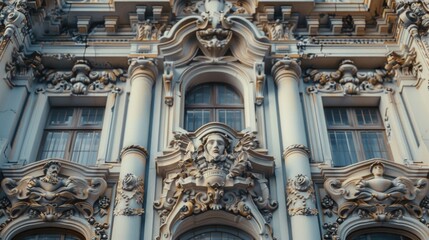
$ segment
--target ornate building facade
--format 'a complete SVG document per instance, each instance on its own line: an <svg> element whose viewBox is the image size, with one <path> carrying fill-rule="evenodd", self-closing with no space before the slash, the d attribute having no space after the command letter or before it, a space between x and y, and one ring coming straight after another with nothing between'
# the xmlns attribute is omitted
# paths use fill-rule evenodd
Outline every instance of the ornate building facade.
<svg viewBox="0 0 429 240"><path fill-rule="evenodd" d="M0 161L1 177L0 206L0 240L37 239L190 240L194 239L275 240L372 240L376 239L421 240L429 239L429 109L425 103L429 98L429 2L422 0L302 0L296 1L226 0L5 0L0 5Z"/></svg>

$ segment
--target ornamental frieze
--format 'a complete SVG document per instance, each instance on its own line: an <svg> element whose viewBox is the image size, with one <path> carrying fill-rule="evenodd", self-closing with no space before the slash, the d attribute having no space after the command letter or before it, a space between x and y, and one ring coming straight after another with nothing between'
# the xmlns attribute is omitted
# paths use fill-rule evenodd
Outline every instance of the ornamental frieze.
<svg viewBox="0 0 429 240"><path fill-rule="evenodd" d="M45 69L42 74L40 81L46 83L46 92L62 93L65 92L78 95L84 95L90 92L109 92L115 89L115 84L118 82L126 82L125 72L123 69L93 70L90 66L89 62L85 60L77 60L71 71L58 71L51 69Z"/></svg>
<svg viewBox="0 0 429 240"><path fill-rule="evenodd" d="M95 177L87 178L80 176L65 176L62 172L62 165L64 161L49 160L42 166L40 162L33 166L34 171L42 171L44 175L38 176L34 174L26 175L18 179L6 177L2 180L1 185L6 197L0 201L0 219L7 218L0 225L0 231L3 231L11 222L22 217L28 217L32 219L38 219L43 222L56 222L65 219L82 218L86 220L93 229L94 235L99 239L108 239L107 231L109 224L104 222L103 218L108 214L110 206L110 199L103 195L107 187L107 183L102 177Z"/></svg>
<svg viewBox="0 0 429 240"><path fill-rule="evenodd" d="M252 133L240 134L222 124L209 124L214 128L197 135L177 134L171 145L175 150L157 158L157 171L163 178L163 190L159 199L154 203L154 207L158 212L161 220L160 239L170 235L170 230L178 220L181 220L210 211L214 214L214 212L221 211L242 217L248 221L257 221L263 232L271 232L263 226L269 226L272 217L272 213L279 204L271 199L268 181L273 172L274 164L272 157L257 152L258 142Z"/></svg>
<svg viewBox="0 0 429 240"><path fill-rule="evenodd" d="M414 175L414 177L391 175L392 171L397 174L402 171L395 165L386 160L369 160L367 161L347 170L347 174L339 174L329 170L325 170L328 176L333 174L338 177L328 177L324 182L323 191L321 191L321 205L323 210L323 214L325 234L323 239L336 239L337 235L337 231L341 228L342 224L350 219L360 219L363 221L372 221L380 223L386 223L397 220L406 219L415 219L425 225L429 216L427 210L429 206L427 203L427 195L429 191L428 179L425 176L427 172L421 171L421 175L414 171L408 175ZM384 174L387 168L389 175Z"/></svg>
<svg viewBox="0 0 429 240"><path fill-rule="evenodd" d="M391 90L383 85L385 82L391 82L391 77L387 75L387 71L384 69L375 69L375 71L358 71L358 69L352 60L343 60L340 64L338 70L330 72L331 71L323 71L315 69L307 69L304 78L304 83L314 84L306 89L310 93L325 92L330 93L341 92L345 94L354 95L361 93L375 93L387 91Z"/></svg>

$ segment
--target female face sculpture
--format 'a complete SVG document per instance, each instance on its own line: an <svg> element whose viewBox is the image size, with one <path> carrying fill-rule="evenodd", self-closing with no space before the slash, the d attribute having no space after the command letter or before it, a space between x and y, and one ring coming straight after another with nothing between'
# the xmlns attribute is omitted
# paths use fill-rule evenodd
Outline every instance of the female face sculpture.
<svg viewBox="0 0 429 240"><path fill-rule="evenodd" d="M376 164L372 167L371 171L374 176L379 177L383 176L384 172L384 168L382 164Z"/></svg>
<svg viewBox="0 0 429 240"><path fill-rule="evenodd" d="M213 158L215 158L219 156L219 155L223 155L225 150L225 141L220 135L216 134L212 134L208 136L207 141L205 147L206 153L212 157Z"/></svg>

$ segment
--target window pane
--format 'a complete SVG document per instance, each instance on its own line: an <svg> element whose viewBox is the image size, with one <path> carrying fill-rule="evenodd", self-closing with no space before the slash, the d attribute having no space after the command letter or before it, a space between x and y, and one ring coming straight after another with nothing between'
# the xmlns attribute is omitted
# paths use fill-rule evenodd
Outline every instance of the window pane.
<svg viewBox="0 0 429 240"><path fill-rule="evenodd" d="M212 85L204 84L206 85L201 85L196 87L190 92L187 94L186 99L186 104L210 104Z"/></svg>
<svg viewBox="0 0 429 240"><path fill-rule="evenodd" d="M362 126L369 125L379 125L381 124L380 120L378 116L378 110L374 108L359 108L355 109L355 112L358 123L358 125L364 125Z"/></svg>
<svg viewBox="0 0 429 240"><path fill-rule="evenodd" d="M326 108L325 110L326 120L328 127L333 126L345 126L350 125L347 113L347 109L343 108Z"/></svg>
<svg viewBox="0 0 429 240"><path fill-rule="evenodd" d="M357 154L354 143L353 139L352 132L348 131L330 131L329 136L331 145L333 162L334 162L334 166L346 166L357 162Z"/></svg>
<svg viewBox="0 0 429 240"><path fill-rule="evenodd" d="M72 157L72 161L85 165L95 165L97 157L98 149L100 141L100 137L101 133L98 131L86 131L82 132L77 132L75 141L73 146Z"/></svg>
<svg viewBox="0 0 429 240"><path fill-rule="evenodd" d="M242 122L243 116L242 118L243 113L242 110L228 110L222 109L217 111L217 115L218 117L217 121L224 123L232 128L236 130L242 130Z"/></svg>
<svg viewBox="0 0 429 240"><path fill-rule="evenodd" d="M69 135L69 133L65 131L59 131L53 132L47 132L46 135L41 152L40 159L55 158L63 158L65 157L66 147Z"/></svg>
<svg viewBox="0 0 429 240"><path fill-rule="evenodd" d="M70 108L65 108L61 109L55 108L57 109L52 109L51 112L48 122L48 125L51 126L70 126L72 122L72 118L74 109Z"/></svg>
<svg viewBox="0 0 429 240"><path fill-rule="evenodd" d="M360 133L364 150L364 154L366 159L377 158L382 158L387 159L388 157L387 151L384 139L384 132L366 131Z"/></svg>
<svg viewBox="0 0 429 240"><path fill-rule="evenodd" d="M196 109L192 110L188 110L186 111L185 122L185 128L190 131L194 131L198 128L207 123L210 122L210 110L204 109Z"/></svg>
<svg viewBox="0 0 429 240"><path fill-rule="evenodd" d="M230 87L225 85L217 85L217 101L215 101L219 104L226 105L232 105L241 104L241 99L239 95Z"/></svg>
<svg viewBox="0 0 429 240"><path fill-rule="evenodd" d="M104 112L104 108L83 108L82 111L79 123L80 126L102 126Z"/></svg>

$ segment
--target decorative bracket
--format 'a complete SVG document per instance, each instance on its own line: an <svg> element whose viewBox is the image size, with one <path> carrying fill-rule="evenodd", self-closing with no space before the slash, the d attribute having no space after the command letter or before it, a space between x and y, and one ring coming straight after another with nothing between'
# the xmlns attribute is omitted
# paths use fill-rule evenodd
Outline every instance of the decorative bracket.
<svg viewBox="0 0 429 240"><path fill-rule="evenodd" d="M257 105L261 105L263 102L264 98L263 94L266 76L264 72L265 70L265 66L263 62L257 62L254 64L255 76L255 81L256 79L255 86L256 97L255 101Z"/></svg>
<svg viewBox="0 0 429 240"><path fill-rule="evenodd" d="M167 106L172 106L173 104L173 88L172 83L173 85L174 69L174 63L169 61L165 61L167 62L164 62L164 69L163 78L165 94L165 104L169 105Z"/></svg>

